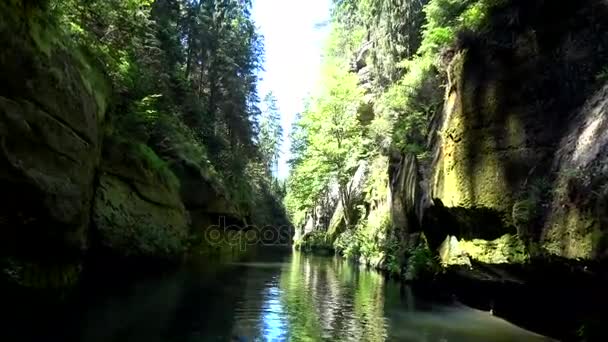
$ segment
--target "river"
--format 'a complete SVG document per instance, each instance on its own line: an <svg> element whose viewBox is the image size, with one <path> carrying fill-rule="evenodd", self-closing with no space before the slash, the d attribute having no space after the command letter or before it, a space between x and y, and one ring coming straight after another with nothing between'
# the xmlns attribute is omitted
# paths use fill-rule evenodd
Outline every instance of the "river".
<svg viewBox="0 0 608 342"><path fill-rule="evenodd" d="M486 312L472 309L457 303L441 303L419 298L409 288L387 279L379 273L337 258L312 256L295 253L274 253L248 261L225 261L210 267L209 262L193 263L178 270L122 282L107 279L95 281L82 291L77 302L68 312L46 315L45 325L39 318L28 322L13 322L11 328L2 330L6 335L3 341L10 341L10 331L19 331L16 340L109 342L113 341L144 342L166 341L443 341L543 341L547 339L513 325Z"/></svg>

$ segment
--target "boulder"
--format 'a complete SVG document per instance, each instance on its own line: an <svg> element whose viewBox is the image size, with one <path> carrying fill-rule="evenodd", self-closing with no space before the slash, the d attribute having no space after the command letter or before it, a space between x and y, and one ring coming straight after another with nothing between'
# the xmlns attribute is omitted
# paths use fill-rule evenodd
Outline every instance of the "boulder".
<svg viewBox="0 0 608 342"><path fill-rule="evenodd" d="M113 138L108 138L104 146L103 161L100 174L99 185L96 191L93 209L93 220L96 230L100 250L119 257L136 257L160 259L178 259L185 250L188 232L189 217L179 195L179 182L166 164L156 156L152 150L140 144Z"/></svg>

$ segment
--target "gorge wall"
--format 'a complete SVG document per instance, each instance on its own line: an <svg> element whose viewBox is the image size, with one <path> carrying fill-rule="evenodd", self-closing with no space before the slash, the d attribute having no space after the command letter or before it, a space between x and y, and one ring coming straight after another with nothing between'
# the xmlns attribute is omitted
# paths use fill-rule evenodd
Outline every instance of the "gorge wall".
<svg viewBox="0 0 608 342"><path fill-rule="evenodd" d="M148 142L135 139L129 131L117 129L120 107L116 106L116 92L105 68L87 47L77 44L59 26L56 19L44 7L20 1L7 1L0 3L0 37L4 44L0 56L0 71L4 81L0 87L0 210L0 284L29 289L64 289L76 284L89 259L102 259L108 267L117 268L126 260L152 265L179 262L187 253L210 247L204 237L207 228L220 223L219 218L224 217L228 223L243 229L249 224L269 223L253 219L250 210L236 205L216 176L210 174L210 167L182 152L184 146L197 146L185 128L162 130ZM277 203L269 194L264 203L269 207ZM272 215L279 221L284 213L276 209ZM257 211L266 214L266 206Z"/></svg>
<svg viewBox="0 0 608 342"><path fill-rule="evenodd" d="M428 182L428 197L439 200L446 208L471 209L490 209L500 217L504 227L487 238L499 238L501 234L515 234L525 243L530 254L548 254L568 258L597 259L605 254L602 203L602 171L592 170L590 164L601 163L602 138L593 127L584 128L594 122L591 117L602 116L601 92L595 93L602 85L596 78L604 66L607 57L602 47L607 43L599 18L606 14L605 5L589 1L585 6L562 4L558 5L520 4L492 14L493 29L478 37L470 37L455 54L448 69L449 81L433 153L432 174ZM585 162L572 163L574 150L589 157ZM597 192L595 196L582 196L583 192ZM571 200L587 197L575 203Z"/></svg>
<svg viewBox="0 0 608 342"><path fill-rule="evenodd" d="M399 88L403 97L425 102L423 108L431 108L423 126L407 129L419 109L411 104L392 122L393 146L365 150L368 165L360 190L362 194L347 210L358 213L356 221L336 234L332 232L337 210L322 203L338 203L338 199L320 202L314 213L316 225L309 224L295 247L307 250L329 250L420 284L436 283L443 290L454 293L465 302L560 338L589 338L602 336L597 314L605 303L602 287L607 278L608 234L606 204L606 143L608 39L607 30L608 6L604 1L518 1L466 1L445 20L447 28L456 30L454 39L429 53L424 46L404 64L408 68L397 86L419 76L416 64L431 60L432 67L417 84L413 97L411 88ZM364 89L378 89L369 79L369 70L377 62L367 56L381 45L371 40L356 55L352 72L358 72ZM383 97L366 90L364 102L372 101L359 109L359 119L372 107L377 120L386 106ZM432 13L443 10L447 2L429 1L424 10L428 21L424 35L437 33L428 28L438 24ZM394 143L424 132L424 149L415 151ZM473 13L477 16L483 11L483 24L457 27ZM374 125L360 119L364 138ZM570 314L564 313L563 307L573 308ZM407 125L404 133L398 130L399 125ZM432 99L438 99L440 103L436 108ZM559 329L549 326L551 320Z"/></svg>
<svg viewBox="0 0 608 342"><path fill-rule="evenodd" d="M608 59L605 17L608 13L607 5L600 1L571 2L556 4L543 1L504 1L487 7L487 23L482 30L463 30L437 56L436 73L430 76L443 79L445 87L435 89L443 98L443 104L428 117L427 154L423 157L394 150L382 153L367 162L376 166L364 170L362 182L359 169L353 179L362 195L350 206L364 206L363 220L377 209L390 213L390 235L400 241L401 248L424 235L425 245L443 257L444 265L453 262L470 264L471 259L488 263L522 263L536 257L553 256L569 259L600 260L606 255L605 198L604 149L605 79L603 75ZM311 238L329 230L339 210L339 196L335 189L313 210L304 230ZM336 241L337 234L329 234L319 239L330 246ZM355 71L365 69L365 59L358 53ZM449 249L460 251L460 256L450 255ZM370 44L364 44L364 49L369 55Z"/></svg>

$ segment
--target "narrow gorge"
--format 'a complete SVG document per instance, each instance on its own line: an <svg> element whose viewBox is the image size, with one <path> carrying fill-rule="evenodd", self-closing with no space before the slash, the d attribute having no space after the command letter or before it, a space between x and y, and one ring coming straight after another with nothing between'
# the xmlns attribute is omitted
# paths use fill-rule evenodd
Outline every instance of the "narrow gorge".
<svg viewBox="0 0 608 342"><path fill-rule="evenodd" d="M319 83L306 99L288 131L274 93L259 94L264 66L264 39L253 16L256 1L108 0L6 0L0 3L0 76L0 230L0 297L7 308L0 310L8 340L40 340L36 333L56 329L55 339L65 341L341 340L490 341L532 340L603 341L608 335L603 325L608 309L608 54L608 2L601 0L558 1L540 0L329 0L329 20L314 26L329 33L322 49ZM276 169L288 158L289 175L282 177ZM280 146L286 136L290 152Z"/></svg>

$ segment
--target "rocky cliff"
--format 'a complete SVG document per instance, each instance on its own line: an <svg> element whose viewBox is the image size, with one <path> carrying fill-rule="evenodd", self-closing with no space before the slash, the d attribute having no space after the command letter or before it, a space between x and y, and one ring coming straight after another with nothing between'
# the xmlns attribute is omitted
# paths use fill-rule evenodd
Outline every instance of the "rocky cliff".
<svg viewBox="0 0 608 342"><path fill-rule="evenodd" d="M3 190L0 199L0 283L9 282L23 287L44 289L70 287L77 282L87 257L166 261L179 261L201 232L224 215L241 226L247 225L247 215L235 207L215 180L204 172L203 167L182 157L164 155L113 127L112 91L109 79L85 48L75 45L44 10L19 0L0 3L0 35L4 44L0 56L0 73L4 76L0 91L0 186Z"/></svg>
<svg viewBox="0 0 608 342"><path fill-rule="evenodd" d="M428 98L440 94L442 104L426 120L426 145L423 153L389 148L367 151L369 163L375 165L363 184L363 200L351 208L361 212L359 220L336 235L330 233L330 226L315 227L301 239L305 247L319 245L410 280L436 279L443 290L457 294L471 304L520 322L560 337L591 336L598 332L597 314L605 303L601 289L607 278L608 235L606 204L606 143L608 39L608 5L603 1L519 1L469 1L462 8L484 9L484 24L474 28L463 28L455 34L454 40L432 55L433 68L419 84L420 93ZM372 48L367 42L356 56L352 72L362 71L370 66L364 56ZM360 79L371 101L382 101L371 92L374 86L366 75ZM554 301L556 295L563 299L564 306L575 308L576 316L563 312ZM427 20L432 20L431 11L436 11L437 0L426 7ZM543 321L558 322L559 329L548 327ZM457 24L448 20L449 28L456 30ZM432 101L426 101L427 106L434 109ZM445 86L437 87L437 79ZM523 307L529 314L520 314Z"/></svg>
<svg viewBox="0 0 608 342"><path fill-rule="evenodd" d="M602 164L602 138L597 125L601 125L603 91L596 92L602 85L596 80L608 57L603 49L608 43L602 18L608 11L604 3L589 1L582 6L577 4L518 3L492 13L492 27L481 36L467 37L455 51L448 68L448 85L437 131L438 137L432 149L434 159L426 185L427 197L441 206L447 216L457 217L463 213L483 213L488 220L461 222L458 231L450 231L459 238L471 239L476 237L491 240L510 235L526 245L526 252L532 256L551 255L568 258L596 259L605 254L602 202L603 172L595 165ZM436 224L446 226L442 220L426 227L434 246L445 238L440 232L446 228L433 228Z"/></svg>
<svg viewBox="0 0 608 342"><path fill-rule="evenodd" d="M0 29L4 47L0 55L0 68L4 81L0 91L0 138L2 149L0 160L0 181L3 194L1 200L2 237L1 253L11 268L4 270L12 277L28 285L61 285L73 281L79 267L79 258L86 249L95 180L95 171L99 163L102 143L102 127L106 109L107 85L102 77L80 52L66 47L49 24L36 13L14 7L4 1L0 8L3 14ZM51 269L53 274L32 275L28 270Z"/></svg>
<svg viewBox="0 0 608 342"><path fill-rule="evenodd" d="M431 162L412 174L422 176L422 231L444 267L439 278L464 301L548 334L569 339L598 339L605 335L598 323L606 303L602 291L606 281L606 186L604 121L606 116L606 80L601 75L608 62L606 26L607 5L599 1L556 3L535 1L510 3L491 12L491 26L481 34L464 35L449 54L448 79L443 110L436 114L434 136L430 141ZM555 297L563 298L557 305Z"/></svg>

